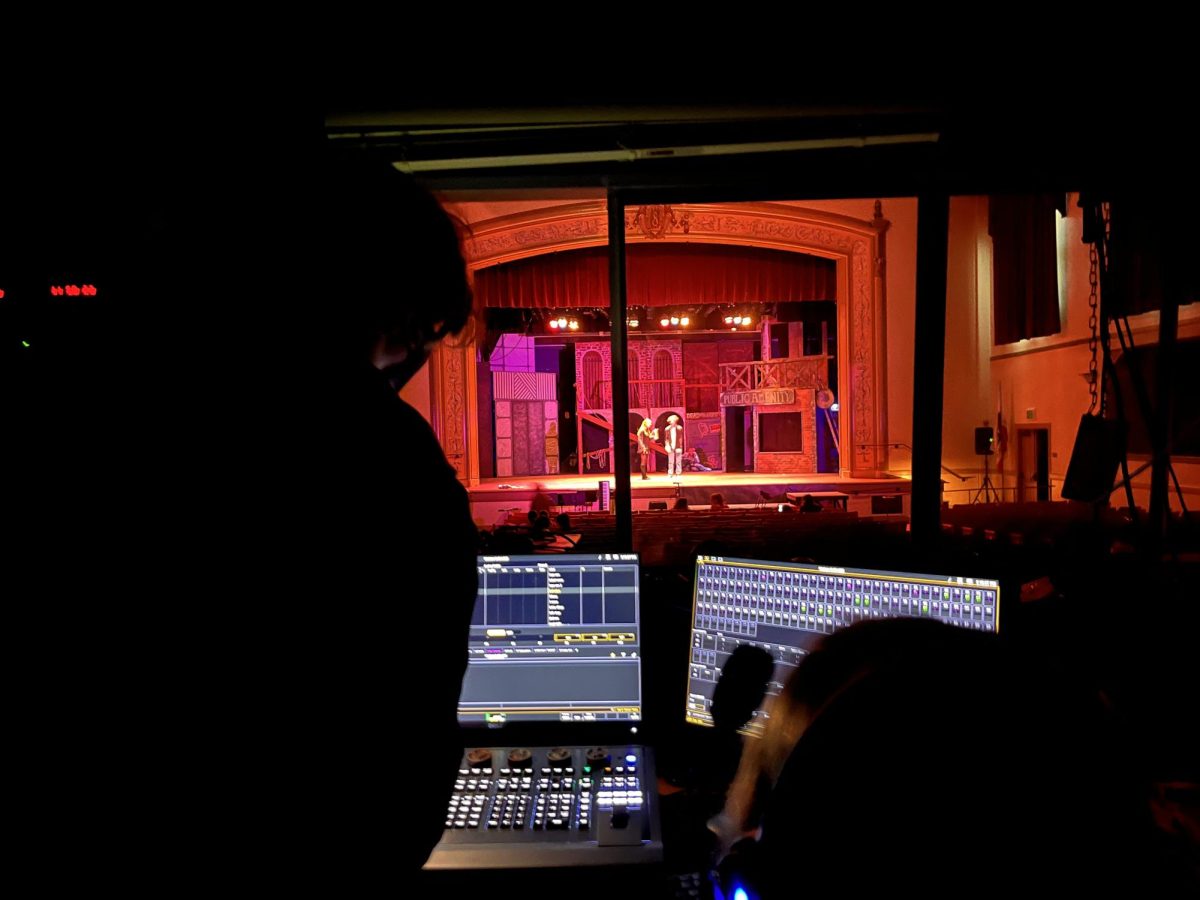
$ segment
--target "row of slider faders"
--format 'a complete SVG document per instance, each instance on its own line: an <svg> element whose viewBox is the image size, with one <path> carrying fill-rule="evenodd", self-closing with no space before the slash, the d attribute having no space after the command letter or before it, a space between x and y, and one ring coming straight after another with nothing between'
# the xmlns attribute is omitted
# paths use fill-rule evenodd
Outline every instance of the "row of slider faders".
<svg viewBox="0 0 1200 900"><path fill-rule="evenodd" d="M652 756L645 747L631 745L622 747L480 748L467 751L459 770L445 820L445 833L426 865L426 869L534 868L585 865L648 863L661 860L662 849Z"/></svg>

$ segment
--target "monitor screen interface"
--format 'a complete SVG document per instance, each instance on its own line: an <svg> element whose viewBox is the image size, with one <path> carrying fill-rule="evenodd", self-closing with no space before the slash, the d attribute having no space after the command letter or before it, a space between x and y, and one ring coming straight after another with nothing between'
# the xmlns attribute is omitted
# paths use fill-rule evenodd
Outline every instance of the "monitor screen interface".
<svg viewBox="0 0 1200 900"><path fill-rule="evenodd" d="M470 629L468 665L457 710L462 724L497 726L512 722L638 722L642 716L639 572L637 555L613 553L478 557L479 586Z"/></svg>
<svg viewBox="0 0 1200 900"><path fill-rule="evenodd" d="M716 683L727 660L739 645L750 644L768 651L775 663L766 698L744 729L749 734L760 734L769 715L770 697L778 694L796 667L822 636L861 620L894 617L928 618L965 628L996 632L999 626L999 585L996 579L886 571L792 563L699 556L695 573L685 716L689 723L712 726L711 704Z"/></svg>

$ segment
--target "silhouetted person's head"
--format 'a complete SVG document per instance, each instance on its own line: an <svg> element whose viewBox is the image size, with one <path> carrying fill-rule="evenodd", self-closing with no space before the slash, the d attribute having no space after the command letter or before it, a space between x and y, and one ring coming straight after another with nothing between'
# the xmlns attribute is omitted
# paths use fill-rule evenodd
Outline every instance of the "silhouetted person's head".
<svg viewBox="0 0 1200 900"><path fill-rule="evenodd" d="M711 709L714 725L719 729L734 730L740 728L748 721L763 699L775 665L770 654L760 648L745 644L737 647L723 666L721 675L714 690Z"/></svg>
<svg viewBox="0 0 1200 900"><path fill-rule="evenodd" d="M1061 670L1014 652L993 635L914 618L865 622L832 634L796 668L768 720L766 781L774 783L762 822L763 897L782 896L798 883L823 894L837 887L849 895L918 888L937 897L963 890L978 876L976 861L952 850L964 838L998 864L988 884L1005 895L1035 881L1061 894L1076 886L1090 893L1128 876L1139 820L1097 695ZM820 862L810 870L796 855Z"/></svg>
<svg viewBox="0 0 1200 900"><path fill-rule="evenodd" d="M332 357L368 360L398 382L407 381L426 360L433 345L443 337L461 332L470 320L472 299L456 226L435 198L412 180L387 164L339 161L326 164L323 187L321 284L323 321L316 323Z"/></svg>
<svg viewBox="0 0 1200 900"><path fill-rule="evenodd" d="M710 500L710 505L712 509L724 509L728 508L722 493L716 492L711 495Z"/></svg>
<svg viewBox="0 0 1200 900"><path fill-rule="evenodd" d="M675 499L673 507L674 510L688 510L689 508L687 498L682 496Z"/></svg>

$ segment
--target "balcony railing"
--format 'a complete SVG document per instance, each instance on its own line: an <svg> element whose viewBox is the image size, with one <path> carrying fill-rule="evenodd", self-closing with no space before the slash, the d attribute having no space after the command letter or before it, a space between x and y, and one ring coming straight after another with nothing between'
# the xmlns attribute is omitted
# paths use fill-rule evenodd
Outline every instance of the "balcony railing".
<svg viewBox="0 0 1200 900"><path fill-rule="evenodd" d="M754 361L720 364L722 392L735 391L746 391L771 388L820 389L828 385L828 366L833 357L827 354L762 361Z"/></svg>

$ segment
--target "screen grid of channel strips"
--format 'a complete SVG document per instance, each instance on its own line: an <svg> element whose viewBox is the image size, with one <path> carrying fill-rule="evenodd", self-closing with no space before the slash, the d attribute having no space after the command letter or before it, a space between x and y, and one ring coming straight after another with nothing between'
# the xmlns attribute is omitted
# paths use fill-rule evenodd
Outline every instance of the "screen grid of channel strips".
<svg viewBox="0 0 1200 900"><path fill-rule="evenodd" d="M996 632L999 628L999 583L991 579L702 556L697 557L685 716L688 723L712 725L711 702L714 688L727 659L740 644L751 644L768 651L776 662L767 697L778 693L803 656L825 635L863 619L899 617L930 618L960 627ZM760 734L768 712L761 706L744 730Z"/></svg>
<svg viewBox="0 0 1200 900"><path fill-rule="evenodd" d="M639 569L637 554L608 553L478 557L479 588L469 633L468 666L457 712L461 723L495 725L508 722L638 722L642 714Z"/></svg>

